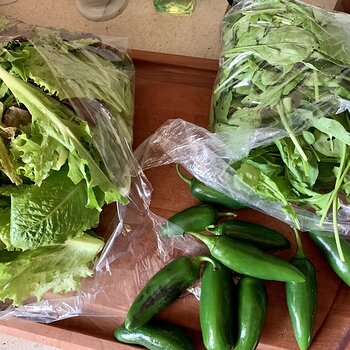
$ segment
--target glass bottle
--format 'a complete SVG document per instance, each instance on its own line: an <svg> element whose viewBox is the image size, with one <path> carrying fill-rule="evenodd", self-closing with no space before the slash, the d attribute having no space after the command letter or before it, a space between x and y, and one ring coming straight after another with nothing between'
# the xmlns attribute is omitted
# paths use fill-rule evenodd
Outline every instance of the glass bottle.
<svg viewBox="0 0 350 350"><path fill-rule="evenodd" d="M122 13L126 6L127 6L128 0L76 0L76 5L81 15L89 20L98 22L101 21L106 21L111 19L117 16Z"/></svg>
<svg viewBox="0 0 350 350"><path fill-rule="evenodd" d="M165 13L183 15L191 15L193 11L195 4L195 0L153 0L153 3L155 8L157 12L161 12Z"/></svg>
<svg viewBox="0 0 350 350"><path fill-rule="evenodd" d="M0 0L0 5L5 5L10 4L17 1L18 0Z"/></svg>

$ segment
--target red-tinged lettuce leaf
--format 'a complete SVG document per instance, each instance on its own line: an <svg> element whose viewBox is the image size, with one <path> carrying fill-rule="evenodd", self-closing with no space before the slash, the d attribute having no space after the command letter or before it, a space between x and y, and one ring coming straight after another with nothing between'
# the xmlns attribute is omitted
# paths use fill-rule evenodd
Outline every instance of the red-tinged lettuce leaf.
<svg viewBox="0 0 350 350"><path fill-rule="evenodd" d="M72 179L77 185L81 180L85 180L88 194L86 206L90 208L96 208L100 209L95 193L94 188L98 186L105 195L105 202L109 202L117 200L124 204L127 203L127 199L121 195L121 189L116 188L115 184L111 181L101 165L101 160L96 160L94 156L90 153L88 145L92 143L92 138L88 124L76 116L73 111L66 106L32 85L13 76L0 67L0 78L12 92L17 99L26 106L32 117L32 124L36 127L40 129L41 134L47 135L57 141L69 151L69 157L68 162L70 170L68 175L73 174Z"/></svg>

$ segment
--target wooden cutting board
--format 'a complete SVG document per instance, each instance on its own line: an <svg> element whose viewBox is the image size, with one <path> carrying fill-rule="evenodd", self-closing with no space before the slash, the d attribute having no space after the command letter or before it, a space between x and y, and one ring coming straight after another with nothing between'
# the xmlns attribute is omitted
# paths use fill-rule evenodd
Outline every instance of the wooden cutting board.
<svg viewBox="0 0 350 350"><path fill-rule="evenodd" d="M212 87L216 76L217 61L136 51L132 51L136 69L136 94L134 138L136 147L168 119L181 118L204 127L207 126ZM113 274L109 281L110 286L109 291L111 303L106 306L102 301L96 300L96 307L108 313L111 317L78 317L46 325L15 319L0 322L0 331L65 349L84 350L131 349L131 347L115 343L112 332L123 320L130 304L138 291L134 288L129 288L129 281L135 277L134 273L125 269L121 275L120 271ZM306 236L303 236L304 250L316 266L319 295L319 308L316 316L315 339L311 349L346 349L349 337L350 313L350 290L335 275L319 252ZM151 206L153 212L165 218L196 203L185 184L177 176L173 165L148 170L146 174L154 189ZM258 349L297 349L292 330L285 302L284 287L282 283L274 282L266 282L269 298L269 306L264 331ZM199 332L198 301L191 295L186 295L161 313L160 317L181 325L187 329L190 336L194 339L197 349L203 349ZM293 233L288 226L274 219L251 210L244 210L239 212L240 219L263 224L285 234L292 242L291 250L278 254L285 258L291 257L295 249ZM104 212L103 227L107 228L112 220L113 210ZM115 269L138 259L137 250L120 265L116 264ZM140 242L140 246L144 243L151 249L147 254L152 255L156 242ZM148 239L152 240L151 233Z"/></svg>

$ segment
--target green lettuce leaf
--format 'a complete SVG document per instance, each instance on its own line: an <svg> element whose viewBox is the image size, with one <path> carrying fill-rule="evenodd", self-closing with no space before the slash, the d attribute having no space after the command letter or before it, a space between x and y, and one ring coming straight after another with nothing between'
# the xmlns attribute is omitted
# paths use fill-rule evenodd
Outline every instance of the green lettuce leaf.
<svg viewBox="0 0 350 350"><path fill-rule="evenodd" d="M59 243L63 243L68 239L81 235L83 231L87 230L97 225L99 220L99 210L86 207L87 195L85 186L83 181L76 185L68 178L66 169L63 169L59 172L52 172L48 178L42 182L40 187L34 185L15 188L10 188L11 198L10 241L12 247L23 250L34 249L42 245L49 245ZM101 197L101 193L97 193L97 197Z"/></svg>
<svg viewBox="0 0 350 350"><path fill-rule="evenodd" d="M80 288L81 278L91 276L93 273L89 266L96 256L101 250L104 244L102 240L86 234L81 237L66 241L64 244L45 247L41 247L31 251L21 252L5 252L0 251L0 300L12 299L14 305L20 305L29 297L34 296L39 300L50 290L56 293L77 291Z"/></svg>
<svg viewBox="0 0 350 350"><path fill-rule="evenodd" d="M1 137L0 138L0 169L3 173L7 175L8 177L14 184L19 185L22 183L20 176L16 173L16 169L9 156L8 151Z"/></svg>
<svg viewBox="0 0 350 350"><path fill-rule="evenodd" d="M33 181L36 185L40 186L43 180L45 180L49 175L51 170L60 170L63 165L67 162L69 153L68 149L59 142L45 133L43 134L37 131L37 128L32 128L32 135L29 136L24 133L18 136L12 140L10 151L14 159L17 159L17 172Z"/></svg>
<svg viewBox="0 0 350 350"><path fill-rule="evenodd" d="M1 243L5 246L7 250L13 250L10 239L10 214L11 208L10 209L10 204L9 202L8 206L0 207L0 239Z"/></svg>
<svg viewBox="0 0 350 350"><path fill-rule="evenodd" d="M101 165L89 151L89 144L91 145L92 139L88 124L79 118L67 107L55 99L49 96L39 89L11 75L7 71L0 67L0 77L7 86L19 101L24 104L32 115L32 127L36 127L40 130L41 134L46 134L62 144L69 152L68 162L70 170L68 174L76 185L82 180L86 181L88 196L86 205L90 208L100 208L97 198L95 196L94 187L99 187L105 195L105 202L109 202L117 200L125 204L127 201L120 193L103 170Z"/></svg>

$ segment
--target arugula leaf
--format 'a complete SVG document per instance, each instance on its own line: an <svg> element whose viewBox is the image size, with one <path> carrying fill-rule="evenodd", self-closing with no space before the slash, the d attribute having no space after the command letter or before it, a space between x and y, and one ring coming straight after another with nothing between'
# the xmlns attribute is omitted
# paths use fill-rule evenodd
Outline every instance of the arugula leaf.
<svg viewBox="0 0 350 350"><path fill-rule="evenodd" d="M242 131L251 137L245 148L250 154L231 166L238 171L236 176L256 194L258 204L262 198L271 201L279 201L297 225L297 219L292 205L306 206L296 212L303 214L303 218L316 212L320 217L321 226L332 209L335 236L337 240L337 212L340 206L339 196L344 196L349 203L349 182L350 158L348 154L350 143L350 114L348 110L350 103L350 55L349 32L339 16L293 0L259 0L244 3L228 12L224 19L220 68L213 93L210 122L212 131L230 133L234 139L240 139ZM275 150L266 151L266 145L275 142ZM280 130L275 140L272 136L271 130ZM265 143L255 136L265 137ZM233 159L239 159L239 153Z"/></svg>
<svg viewBox="0 0 350 350"><path fill-rule="evenodd" d="M36 297L38 301L51 289L53 293L72 292L79 289L82 278L91 276L93 274L90 265L102 248L104 244L102 240L87 234L77 238L71 239L60 245L44 246L38 248L34 250L22 252L7 252L0 251L0 300L12 299L14 305L20 305L27 299L32 296Z"/></svg>
<svg viewBox="0 0 350 350"><path fill-rule="evenodd" d="M34 185L12 190L11 197L10 243L12 247L23 250L34 249L40 246L66 242L66 240L82 234L82 232L97 225L99 218L99 211L96 209L87 208L85 204L87 200L87 195L84 183L81 182L76 185L68 178L66 169L63 169L59 172L52 172L48 178L42 182L40 187Z"/></svg>
<svg viewBox="0 0 350 350"><path fill-rule="evenodd" d="M293 143L290 139L282 139L275 142L280 152L282 158L287 168L287 172L291 183L299 192L307 194L308 192L304 193L309 189L312 189L319 175L318 164L317 160L312 153L304 146L304 151L307 155L308 160L306 161L300 157L299 153L296 149Z"/></svg>
<svg viewBox="0 0 350 350"><path fill-rule="evenodd" d="M297 226L298 227L300 226L299 221L293 208L286 198L285 193L289 192L289 188L279 188L276 183L266 175L259 169L252 165L247 163L243 163L237 171L235 177L259 195L268 200L273 201L281 202L283 210L292 218Z"/></svg>

